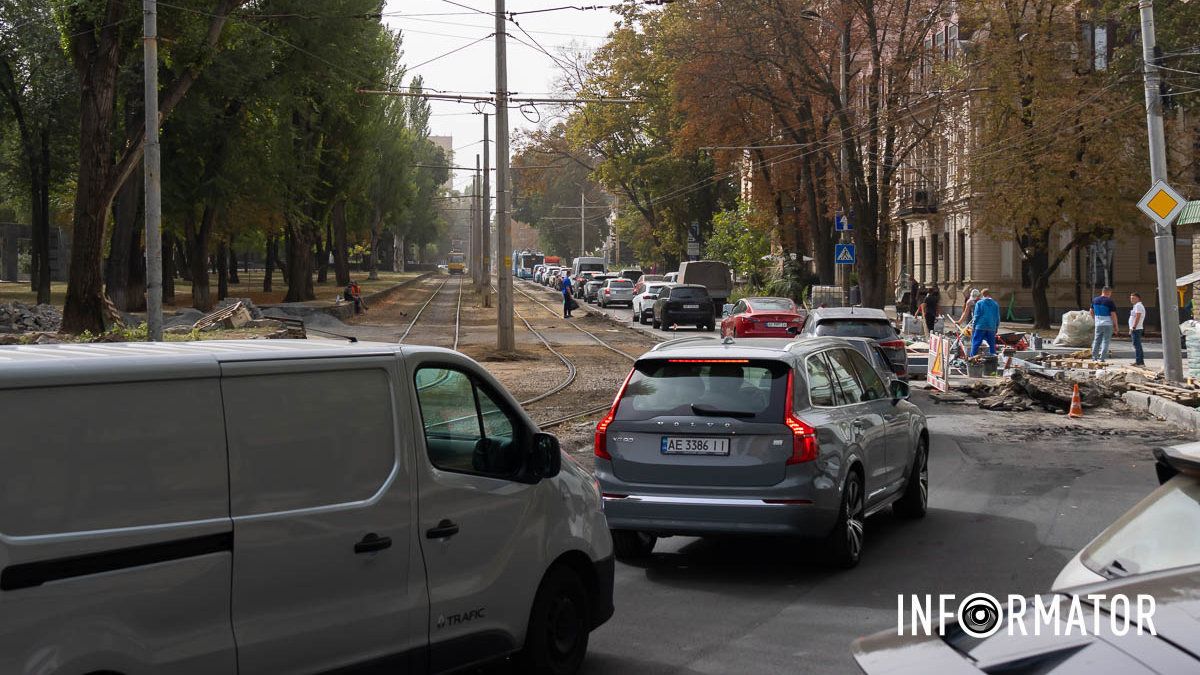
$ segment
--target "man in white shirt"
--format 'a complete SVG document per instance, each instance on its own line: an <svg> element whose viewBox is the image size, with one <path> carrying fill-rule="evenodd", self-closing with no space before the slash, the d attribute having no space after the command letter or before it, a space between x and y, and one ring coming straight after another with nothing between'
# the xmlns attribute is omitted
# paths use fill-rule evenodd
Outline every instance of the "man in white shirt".
<svg viewBox="0 0 1200 675"><path fill-rule="evenodd" d="M1130 296L1130 300L1132 307L1129 318L1129 324L1130 334L1135 353L1135 365L1140 366L1144 366L1144 355L1142 343L1142 338L1146 314L1146 310L1141 300L1140 294L1136 292L1132 292Z"/></svg>

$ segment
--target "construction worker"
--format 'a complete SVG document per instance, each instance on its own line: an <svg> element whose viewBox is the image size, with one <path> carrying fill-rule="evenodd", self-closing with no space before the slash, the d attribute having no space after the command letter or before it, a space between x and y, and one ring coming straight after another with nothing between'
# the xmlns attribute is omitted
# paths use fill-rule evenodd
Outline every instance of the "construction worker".
<svg viewBox="0 0 1200 675"><path fill-rule="evenodd" d="M959 325L967 325L973 318L973 314L974 308L980 296L980 289L971 289L965 302L963 310L958 321Z"/></svg>
<svg viewBox="0 0 1200 675"><path fill-rule="evenodd" d="M985 342L988 344L991 356L996 354L996 333L999 327L1000 315L999 304L990 296L990 289L984 289L974 306L972 320L972 345L970 353L971 358L977 355L980 345Z"/></svg>
<svg viewBox="0 0 1200 675"><path fill-rule="evenodd" d="M1092 359L1101 363L1106 362L1108 356L1112 338L1118 336L1117 311L1116 303L1112 300L1112 289L1106 286L1101 291L1101 295L1093 298L1090 312L1094 319L1095 327L1094 338L1092 346Z"/></svg>

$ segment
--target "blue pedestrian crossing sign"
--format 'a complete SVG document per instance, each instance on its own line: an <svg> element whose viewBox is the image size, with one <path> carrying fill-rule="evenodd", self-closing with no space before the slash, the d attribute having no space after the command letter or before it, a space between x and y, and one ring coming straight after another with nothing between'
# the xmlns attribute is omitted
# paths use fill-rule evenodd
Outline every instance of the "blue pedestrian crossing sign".
<svg viewBox="0 0 1200 675"><path fill-rule="evenodd" d="M835 215L835 231L849 231L853 230L853 226L849 218L845 215L840 213Z"/></svg>
<svg viewBox="0 0 1200 675"><path fill-rule="evenodd" d="M835 244L835 264L854 264L856 261L855 248L855 244Z"/></svg>

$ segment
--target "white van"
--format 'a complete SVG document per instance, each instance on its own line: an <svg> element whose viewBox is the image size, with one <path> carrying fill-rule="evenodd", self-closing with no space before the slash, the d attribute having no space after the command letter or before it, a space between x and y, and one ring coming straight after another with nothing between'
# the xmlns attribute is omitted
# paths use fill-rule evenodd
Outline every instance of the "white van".
<svg viewBox="0 0 1200 675"><path fill-rule="evenodd" d="M457 352L428 347L287 341L0 346L0 674L307 673L379 667L391 672L443 672L515 654L523 672L573 673L585 656L589 632L612 616L613 548L592 477L572 460L562 461L557 439L539 431L514 399L480 366Z"/></svg>
<svg viewBox="0 0 1200 675"><path fill-rule="evenodd" d="M578 278L584 271L591 271L597 273L604 273L607 268L606 259L603 257L575 257L571 269L571 275L573 279Z"/></svg>

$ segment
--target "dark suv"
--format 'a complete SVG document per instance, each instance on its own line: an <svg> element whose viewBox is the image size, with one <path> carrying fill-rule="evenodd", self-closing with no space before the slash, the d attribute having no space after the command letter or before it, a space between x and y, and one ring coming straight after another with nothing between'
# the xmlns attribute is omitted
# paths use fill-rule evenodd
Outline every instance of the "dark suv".
<svg viewBox="0 0 1200 675"><path fill-rule="evenodd" d="M675 285L669 289L663 289L653 306L652 327L667 329L679 325L694 325L699 329L710 331L715 329L715 321L713 305L706 288L700 285Z"/></svg>

